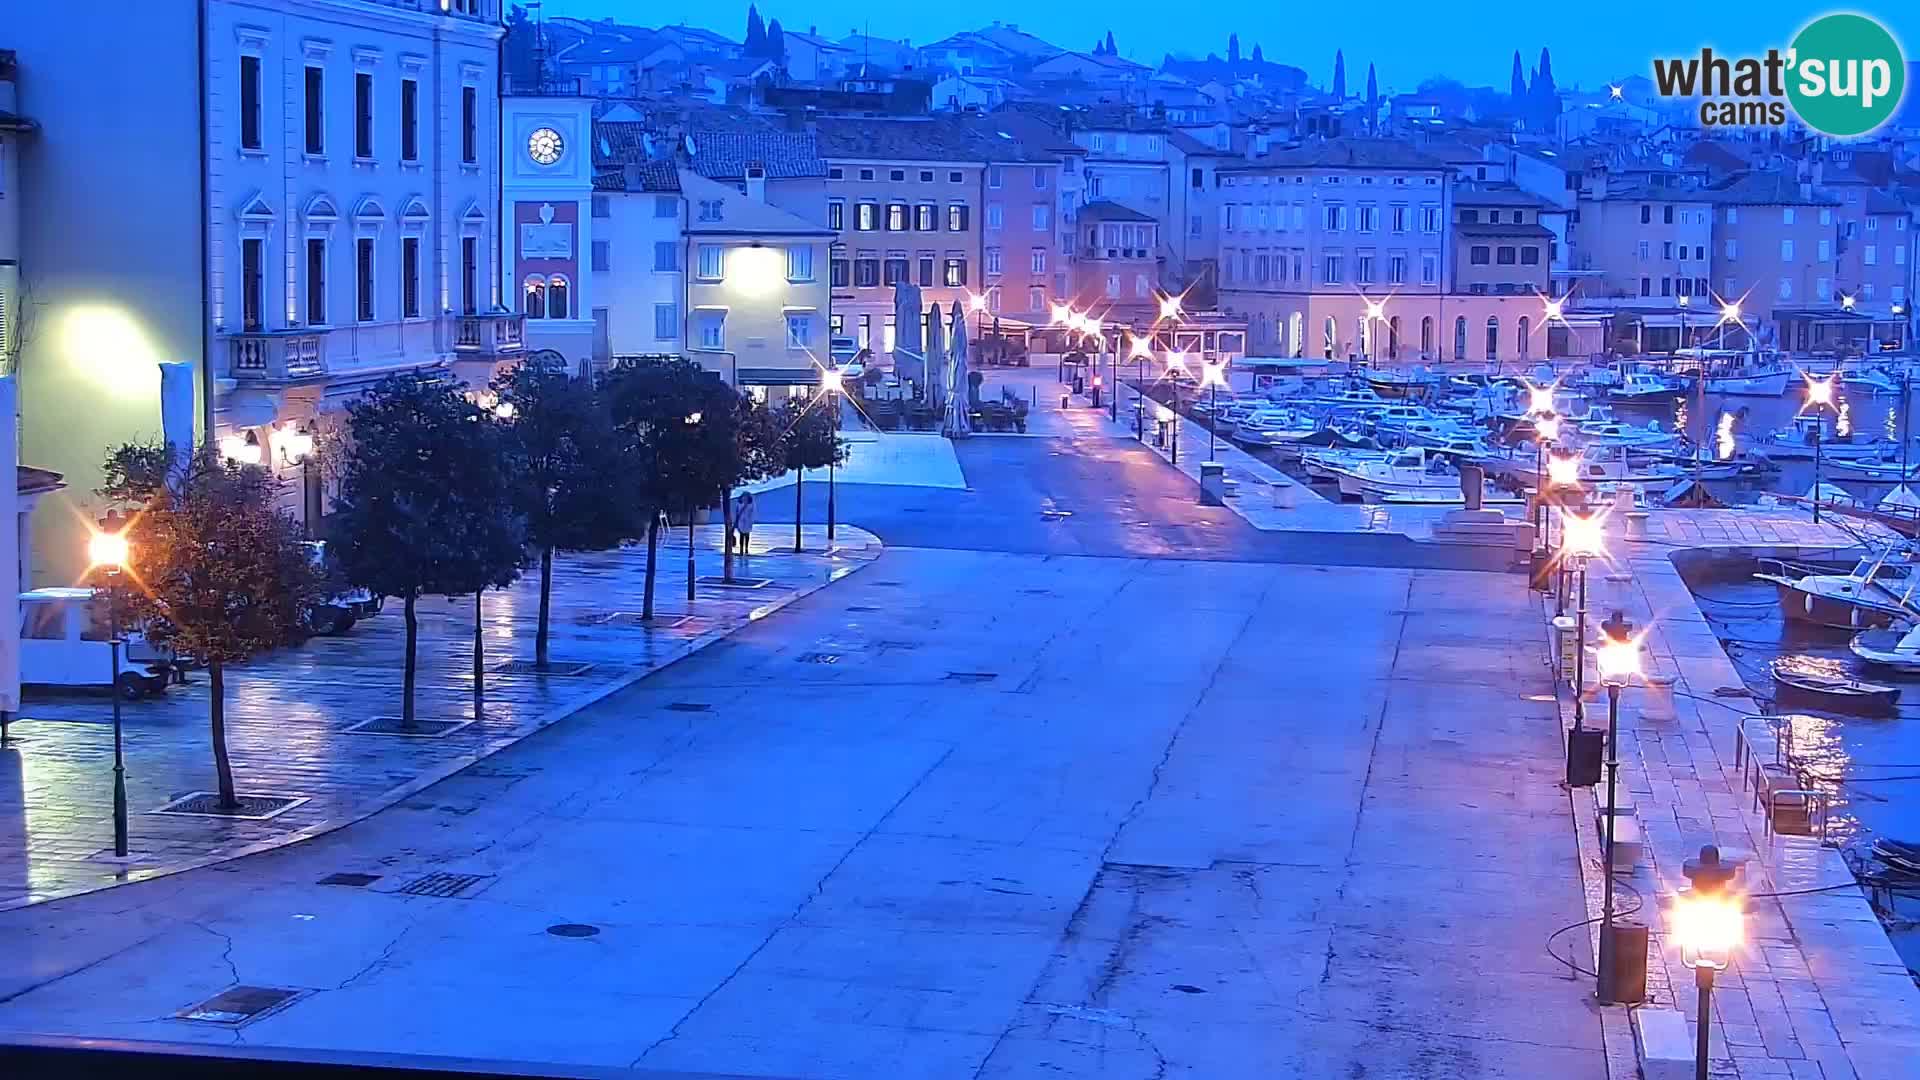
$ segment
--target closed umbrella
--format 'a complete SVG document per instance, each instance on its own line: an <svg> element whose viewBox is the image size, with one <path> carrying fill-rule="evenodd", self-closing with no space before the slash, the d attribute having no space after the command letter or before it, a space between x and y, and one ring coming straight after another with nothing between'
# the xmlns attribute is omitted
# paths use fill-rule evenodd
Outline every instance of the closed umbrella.
<svg viewBox="0 0 1920 1080"><path fill-rule="evenodd" d="M945 432L950 437L963 437L970 433L970 412L975 404L968 375L969 351L965 319L959 303L956 299L952 305L953 341L951 351L951 369L950 394Z"/></svg>
<svg viewBox="0 0 1920 1080"><path fill-rule="evenodd" d="M945 354L943 318L936 302L928 311L926 322L927 340L925 346L926 380L926 400L928 405L937 410L943 409L946 399L946 358Z"/></svg>
<svg viewBox="0 0 1920 1080"><path fill-rule="evenodd" d="M925 386L927 374L918 307L920 296L918 287L904 279L895 284L895 330L893 350L895 377Z"/></svg>

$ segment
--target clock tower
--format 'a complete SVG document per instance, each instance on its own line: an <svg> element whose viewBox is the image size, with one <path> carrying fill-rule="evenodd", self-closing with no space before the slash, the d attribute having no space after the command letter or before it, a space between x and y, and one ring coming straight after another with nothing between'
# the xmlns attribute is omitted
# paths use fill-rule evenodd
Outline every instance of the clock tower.
<svg viewBox="0 0 1920 1080"><path fill-rule="evenodd" d="M513 310L524 314L527 351L552 350L562 354L571 369L594 357L595 326L590 267L586 255L592 244L591 99L547 94L511 94L502 97L502 168L505 215L502 297Z"/></svg>

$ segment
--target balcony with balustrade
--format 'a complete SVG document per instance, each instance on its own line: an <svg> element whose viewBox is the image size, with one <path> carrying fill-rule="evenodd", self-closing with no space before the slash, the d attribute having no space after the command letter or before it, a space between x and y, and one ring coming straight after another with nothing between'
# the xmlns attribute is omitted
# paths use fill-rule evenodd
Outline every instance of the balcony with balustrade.
<svg viewBox="0 0 1920 1080"><path fill-rule="evenodd" d="M323 382L329 377L326 353L327 330L289 329L285 330L230 333L226 335L228 359L226 377L238 383L252 385L285 385Z"/></svg>
<svg viewBox="0 0 1920 1080"><path fill-rule="evenodd" d="M455 316L453 351L460 359L504 359L519 355L524 351L525 314L498 310L491 312Z"/></svg>

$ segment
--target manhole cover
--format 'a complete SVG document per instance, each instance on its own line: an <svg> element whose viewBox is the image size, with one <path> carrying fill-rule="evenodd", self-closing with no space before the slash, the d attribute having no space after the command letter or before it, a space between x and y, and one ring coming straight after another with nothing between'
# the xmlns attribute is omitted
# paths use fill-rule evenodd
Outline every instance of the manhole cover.
<svg viewBox="0 0 1920 1080"><path fill-rule="evenodd" d="M950 672L944 677L950 681L976 683L990 681L997 678L997 673L987 672Z"/></svg>
<svg viewBox="0 0 1920 1080"><path fill-rule="evenodd" d="M268 820L310 800L306 797L287 796L264 794L240 794L236 796L238 807L222 807L218 793L206 792L191 792L151 812L156 814L211 817L251 820Z"/></svg>
<svg viewBox="0 0 1920 1080"><path fill-rule="evenodd" d="M377 716L343 728L346 733L419 738L438 738L470 725L473 721L469 719L416 718L409 727L400 716Z"/></svg>
<svg viewBox="0 0 1920 1080"><path fill-rule="evenodd" d="M876 606L866 605L853 605L844 609L850 613L874 613L882 610Z"/></svg>
<svg viewBox="0 0 1920 1080"><path fill-rule="evenodd" d="M599 620L598 625L657 630L680 628L693 621L694 617L690 615L656 615L651 619L645 618L641 613L631 612L619 612L605 616Z"/></svg>
<svg viewBox="0 0 1920 1080"><path fill-rule="evenodd" d="M1171 989L1187 994L1203 994L1208 992L1205 989L1188 984L1174 984Z"/></svg>
<svg viewBox="0 0 1920 1080"><path fill-rule="evenodd" d="M736 577L730 581L719 575L706 575L695 578L698 584L715 588L749 590L764 589L772 584L772 580L764 578L750 578Z"/></svg>
<svg viewBox="0 0 1920 1080"><path fill-rule="evenodd" d="M692 712L707 712L711 710L711 705L707 703L691 702L671 702L666 707L669 711Z"/></svg>
<svg viewBox="0 0 1920 1080"><path fill-rule="evenodd" d="M549 926L546 932L554 936L570 938L585 938L595 936L601 931L598 927L587 924L564 923Z"/></svg>
<svg viewBox="0 0 1920 1080"><path fill-rule="evenodd" d="M903 583L896 580L882 580L869 583L877 587L901 587Z"/></svg>
<svg viewBox="0 0 1920 1080"><path fill-rule="evenodd" d="M802 654L797 658L799 662L829 665L836 664L841 660L841 655L836 653L811 652Z"/></svg>
<svg viewBox="0 0 1920 1080"><path fill-rule="evenodd" d="M352 872L333 873L319 880L317 884L350 887L364 887L379 879L381 875Z"/></svg>
<svg viewBox="0 0 1920 1080"><path fill-rule="evenodd" d="M400 894L448 898L460 898L467 895L483 882L489 880L491 875L442 872L432 872L412 881L398 890Z"/></svg>
<svg viewBox="0 0 1920 1080"><path fill-rule="evenodd" d="M301 995L302 991L294 989L238 985L176 1014L180 1019L230 1026L239 1026L285 1007Z"/></svg>
<svg viewBox="0 0 1920 1080"><path fill-rule="evenodd" d="M543 671L532 660L512 660L495 666L491 670L494 674L563 677L576 677L584 675L595 666L590 662L551 662Z"/></svg>

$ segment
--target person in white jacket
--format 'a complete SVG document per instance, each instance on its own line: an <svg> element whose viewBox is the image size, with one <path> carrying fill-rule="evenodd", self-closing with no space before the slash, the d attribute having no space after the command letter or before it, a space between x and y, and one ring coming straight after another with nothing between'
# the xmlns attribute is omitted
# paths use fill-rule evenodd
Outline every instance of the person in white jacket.
<svg viewBox="0 0 1920 1080"><path fill-rule="evenodd" d="M755 498L751 492L743 492L735 501L733 519L735 550L743 559L748 556L750 549L750 534L753 526L755 514Z"/></svg>

